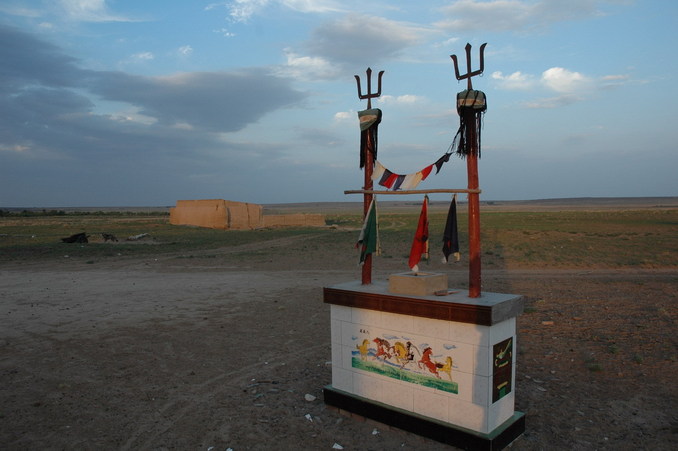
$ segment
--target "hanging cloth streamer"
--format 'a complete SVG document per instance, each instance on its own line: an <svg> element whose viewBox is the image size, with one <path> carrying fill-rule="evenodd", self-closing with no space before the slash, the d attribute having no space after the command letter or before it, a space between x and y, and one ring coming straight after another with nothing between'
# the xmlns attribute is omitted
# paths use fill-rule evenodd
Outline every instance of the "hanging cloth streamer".
<svg viewBox="0 0 678 451"><path fill-rule="evenodd" d="M460 126L453 141L452 148L456 148L456 152L462 159L471 153L475 143L478 157L480 159L482 118L487 108L486 97L483 91L471 90L460 91L457 95L457 109L460 119ZM467 135L469 124L475 129L475 138L476 142L472 143Z"/></svg>
<svg viewBox="0 0 678 451"><path fill-rule="evenodd" d="M419 269L418 264L422 257L427 261L429 257L429 236L428 207L428 196L425 196L420 215L416 232L413 241L408 261L408 265L415 274L419 273Z"/></svg>
<svg viewBox="0 0 678 451"><path fill-rule="evenodd" d="M378 229L378 219L376 201L376 197L374 197L370 204L357 242L355 247L360 249L360 254L359 265L363 265L368 255L373 253L376 255L380 255L381 251Z"/></svg>
<svg viewBox="0 0 678 451"><path fill-rule="evenodd" d="M459 250L458 228L457 224L456 201L457 197L455 193L449 209L443 237L443 246L442 250L444 255L443 263L448 263L450 255L454 254L455 261L459 262L461 257Z"/></svg>
<svg viewBox="0 0 678 451"><path fill-rule="evenodd" d="M358 112L361 133L360 152L360 168L362 169L365 165L366 151L368 140L372 142L371 148L373 161L377 160L377 148L378 126L381 121L382 115L382 111L379 109L373 108Z"/></svg>
<svg viewBox="0 0 678 451"><path fill-rule="evenodd" d="M436 174L438 174L443 164L449 160L452 151L446 153L434 163L427 166L421 170L414 173L404 175L395 173L386 168L382 163L376 160L372 175L372 180L378 182L378 184L394 191L399 190L409 190L416 189L420 182L424 181L428 177L432 171L434 166L436 167Z"/></svg>

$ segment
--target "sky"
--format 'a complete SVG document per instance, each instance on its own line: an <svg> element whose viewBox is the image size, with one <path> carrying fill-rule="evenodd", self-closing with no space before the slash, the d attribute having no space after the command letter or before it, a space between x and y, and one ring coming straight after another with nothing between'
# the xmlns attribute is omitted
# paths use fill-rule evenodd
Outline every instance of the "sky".
<svg viewBox="0 0 678 451"><path fill-rule="evenodd" d="M384 113L379 129L378 161L397 174L414 174L446 153L460 124L454 101L467 82L456 80L451 54L459 55L462 74L466 69L465 44L471 43L472 70L479 69L479 45L486 43L483 75L473 78L473 87L486 93L488 105L483 121L479 176L482 200L523 200L548 198L678 196L678 106L677 83L678 2L666 0L460 0L456 1L314 0L4 0L0 5L0 207L171 206L181 199L222 199L263 204L306 202L361 201L360 195L345 195L343 191L361 189L364 175L359 167L360 132L357 112L368 107L359 97L354 75L359 75L366 93L366 68L372 68L372 91L377 91L377 72L384 70L381 96L371 102ZM467 188L466 162L454 155L441 171L422 182L418 189ZM447 200L450 195L432 195L430 200Z"/></svg>

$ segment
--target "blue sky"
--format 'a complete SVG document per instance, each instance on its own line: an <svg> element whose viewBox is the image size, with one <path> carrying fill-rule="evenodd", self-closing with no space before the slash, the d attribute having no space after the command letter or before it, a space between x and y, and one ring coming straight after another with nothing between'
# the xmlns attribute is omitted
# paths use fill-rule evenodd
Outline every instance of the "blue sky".
<svg viewBox="0 0 678 451"><path fill-rule="evenodd" d="M488 95L479 168L484 201L575 197L678 196L678 108L676 55L678 2L618 0L371 1L293 0L186 1L158 0L4 0L0 7L0 207L131 206L171 206L179 199L217 198L258 203L274 203L361 200L342 191L360 188L358 111L367 107L358 97L354 75L360 75L365 90L365 69L384 70L382 96L372 104L384 112L379 131L379 161L395 173L412 174L437 160L450 146L459 122L454 105L456 93L466 87L455 79L451 54L458 54L465 68L464 45L471 43L475 68L480 44L486 42L484 76L474 78L474 86ZM466 188L466 162L453 156L438 175L431 175L418 188Z"/></svg>

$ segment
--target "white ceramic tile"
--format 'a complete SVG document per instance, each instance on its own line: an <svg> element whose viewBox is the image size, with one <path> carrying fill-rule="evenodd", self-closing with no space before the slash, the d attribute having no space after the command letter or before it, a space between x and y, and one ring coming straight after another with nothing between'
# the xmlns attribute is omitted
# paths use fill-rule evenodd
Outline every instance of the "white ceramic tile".
<svg viewBox="0 0 678 451"><path fill-rule="evenodd" d="M356 372L353 372L353 393L359 396L372 400L377 400L381 398L381 392L382 382L368 374Z"/></svg>
<svg viewBox="0 0 678 451"><path fill-rule="evenodd" d="M418 388L413 391L413 412L438 420L448 422L448 398L444 396L440 396L439 392L432 392L425 390L421 390Z"/></svg>
<svg viewBox="0 0 678 451"><path fill-rule="evenodd" d="M489 327L466 323L452 322L450 328L450 332L449 339L452 341L457 341L470 344L485 346L489 345L490 334Z"/></svg>
<svg viewBox="0 0 678 451"><path fill-rule="evenodd" d="M409 315L404 315L386 312L384 312L382 316L382 326L386 328L399 331L403 333L413 333L413 319L415 318Z"/></svg>
<svg viewBox="0 0 678 451"><path fill-rule="evenodd" d="M515 410L515 396L513 392L511 392L492 405L489 411L488 420L488 429L490 432L503 423L513 415Z"/></svg>
<svg viewBox="0 0 678 451"><path fill-rule="evenodd" d="M382 322L381 315L382 317L382 312L377 311L373 310L354 308L352 312L351 322L367 326L381 326Z"/></svg>
<svg viewBox="0 0 678 451"><path fill-rule="evenodd" d="M492 358L490 348L486 346L474 346L474 362L473 373L480 376L491 376L493 372Z"/></svg>
<svg viewBox="0 0 678 451"><path fill-rule="evenodd" d="M455 425L476 431L482 433L488 433L487 420L488 414L487 409L469 402L458 400L448 400L449 405L448 416L449 422Z"/></svg>
<svg viewBox="0 0 678 451"><path fill-rule="evenodd" d="M332 360L332 367L343 368L342 345L333 343L332 346L331 354Z"/></svg>
<svg viewBox="0 0 678 451"><path fill-rule="evenodd" d="M354 348L347 346L340 346L341 352L341 368L351 371L353 371L352 363L352 359L353 355L352 352Z"/></svg>
<svg viewBox="0 0 678 451"><path fill-rule="evenodd" d="M343 323L339 320L332 319L330 323L331 329L331 342L333 345L336 344L341 344L341 323Z"/></svg>
<svg viewBox="0 0 678 451"><path fill-rule="evenodd" d="M400 383L396 381L390 383L391 378L389 381L383 381L381 384L381 392L378 401L382 402L389 405L406 410L411 412L413 409L413 395L415 386L417 385Z"/></svg>
<svg viewBox="0 0 678 451"><path fill-rule="evenodd" d="M506 339L515 335L516 318L513 317L506 320L496 324L490 327L490 346L491 346Z"/></svg>
<svg viewBox="0 0 678 451"><path fill-rule="evenodd" d="M452 373L457 372L473 373L475 360L474 351L475 347L472 345L460 342L453 342L445 340L435 340L436 360L444 364L448 363L446 357L449 356L452 358ZM441 372L441 377L444 375Z"/></svg>
<svg viewBox="0 0 678 451"><path fill-rule="evenodd" d="M332 386L337 389L345 391L350 393L354 393L353 388L353 373L345 369L333 366L332 371Z"/></svg>
<svg viewBox="0 0 678 451"><path fill-rule="evenodd" d="M430 336L436 338L445 340L449 339L450 327L451 322L427 318L413 317L412 324L412 332L417 334Z"/></svg>
<svg viewBox="0 0 678 451"><path fill-rule="evenodd" d="M337 305L331 304L331 319L342 321L351 321L352 309L351 307Z"/></svg>
<svg viewBox="0 0 678 451"><path fill-rule="evenodd" d="M456 395L450 394L454 399L458 399L466 402L471 403L473 398L473 387L474 377L471 373L456 372L452 372L452 380L458 384L458 392Z"/></svg>
<svg viewBox="0 0 678 451"><path fill-rule="evenodd" d="M473 388L472 401L473 403L481 406L488 407L491 403L492 396L491 394L492 386L491 388L492 377L479 376L475 375L477 376L473 376Z"/></svg>

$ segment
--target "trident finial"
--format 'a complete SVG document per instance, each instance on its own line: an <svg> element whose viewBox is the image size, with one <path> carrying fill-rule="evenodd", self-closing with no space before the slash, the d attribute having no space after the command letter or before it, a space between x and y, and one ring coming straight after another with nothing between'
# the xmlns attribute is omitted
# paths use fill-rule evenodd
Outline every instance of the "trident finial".
<svg viewBox="0 0 678 451"><path fill-rule="evenodd" d="M458 63L456 55L450 55L450 56L454 62L455 73L457 80L468 79L468 90L472 89L472 84L471 77L481 74L484 70L484 49L487 43L482 44L480 48L480 66L479 70L471 71L471 44L467 43L465 47L467 62L467 73L462 75L461 76L459 72Z"/></svg>
<svg viewBox="0 0 678 451"><path fill-rule="evenodd" d="M367 94L364 95L362 94L360 78L358 75L354 75L357 82L357 87L358 91L359 99L368 99L367 109L371 109L371 99L379 97L381 94L381 88L382 76L385 72L383 70L379 72L378 77L378 89L376 94L371 92L371 78L372 70L368 67L366 71L367 79Z"/></svg>

